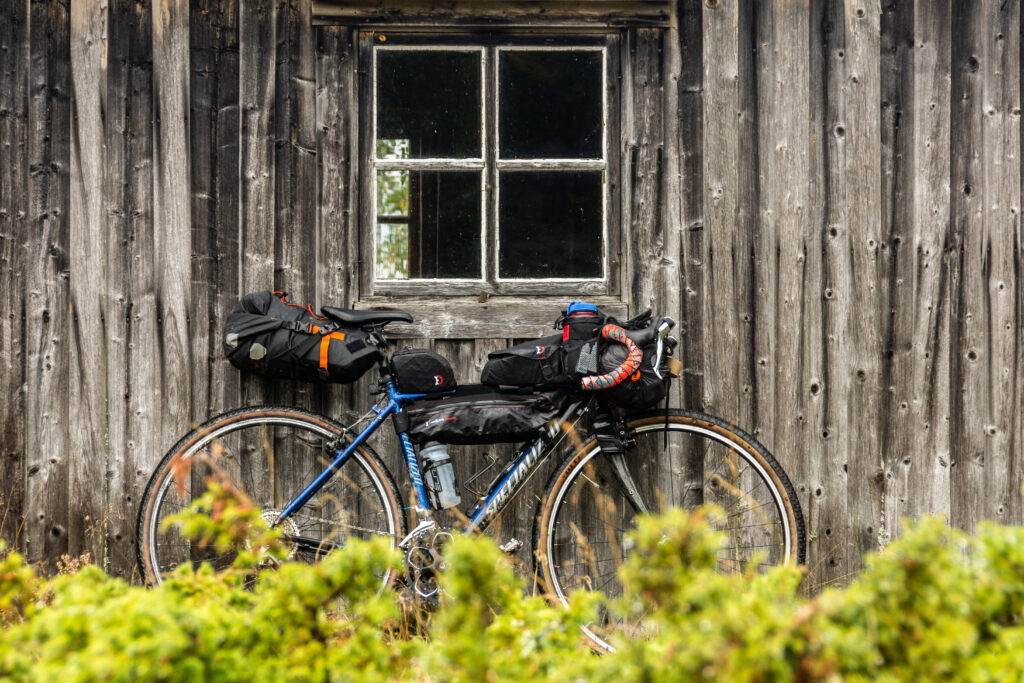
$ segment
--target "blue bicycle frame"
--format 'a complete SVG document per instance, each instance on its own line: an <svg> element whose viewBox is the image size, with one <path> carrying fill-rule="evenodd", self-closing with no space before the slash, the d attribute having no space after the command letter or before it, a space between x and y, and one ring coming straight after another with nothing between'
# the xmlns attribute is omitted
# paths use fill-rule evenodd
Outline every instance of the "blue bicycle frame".
<svg viewBox="0 0 1024 683"><path fill-rule="evenodd" d="M304 506L330 479L355 451L387 418L400 411L405 404L427 396L427 394L405 394L398 392L391 377L387 376L382 379L389 399L384 407L373 406L375 417L345 448L334 450L334 460L299 494L285 507L278 518L278 522L289 517ZM502 509L511 496L539 462L548 440L541 436L525 446L518 454L486 497L470 512L465 531L483 530ZM408 471L414 487L417 500L417 510L420 516L429 518L431 510L413 445L407 433L401 432L399 436ZM552 427L545 434L549 439L554 437L556 429Z"/></svg>

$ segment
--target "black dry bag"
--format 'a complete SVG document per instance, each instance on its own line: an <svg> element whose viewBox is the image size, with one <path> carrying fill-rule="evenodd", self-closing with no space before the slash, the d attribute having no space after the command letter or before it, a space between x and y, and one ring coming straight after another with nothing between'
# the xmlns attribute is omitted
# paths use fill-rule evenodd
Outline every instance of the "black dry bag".
<svg viewBox="0 0 1024 683"><path fill-rule="evenodd" d="M367 332L359 328L342 328L335 323L315 315L310 307L287 302L285 293L265 291L244 295L226 321L225 353L230 362L240 369L270 377L320 382L343 383L354 382L373 366L382 353L369 341Z"/></svg>
<svg viewBox="0 0 1024 683"><path fill-rule="evenodd" d="M483 385L463 385L452 395L436 400L423 400L412 403L406 410L409 420L408 434L414 442L421 443L432 441L451 444L486 444L523 441L535 437L550 420L558 416L569 393L563 389L539 392L524 390L512 393L502 392Z"/></svg>

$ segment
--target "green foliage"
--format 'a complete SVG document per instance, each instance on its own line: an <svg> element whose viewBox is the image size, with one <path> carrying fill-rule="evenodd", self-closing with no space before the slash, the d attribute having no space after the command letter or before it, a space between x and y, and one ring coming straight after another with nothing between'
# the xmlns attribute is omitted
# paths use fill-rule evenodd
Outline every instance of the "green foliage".
<svg viewBox="0 0 1024 683"><path fill-rule="evenodd" d="M675 681L679 680L814 681L1022 680L1024 668L1024 529L983 524L973 538L933 518L916 523L883 553L868 558L865 571L845 590L830 589L810 600L798 596L799 570L789 568L729 577L716 572L719 538L708 523L717 510L677 511L642 520L632 539L635 551L620 570L626 593L609 607L625 626L613 637L616 653L598 656L585 643L580 629L597 614L599 595L576 594L566 609L532 593L489 538L458 536L446 546L442 604L421 629L409 628L395 592L380 589L385 575L401 575L401 556L382 538L367 542L354 539L313 566L283 561L287 550L251 504L228 486L213 487L195 506L172 521L198 541L238 555L233 567L219 575L207 567L181 569L155 590L131 586L91 566L44 581L15 552L0 556L0 614L5 615L0 650L0 679L81 681L92 680L361 680L474 681L519 680Z"/></svg>

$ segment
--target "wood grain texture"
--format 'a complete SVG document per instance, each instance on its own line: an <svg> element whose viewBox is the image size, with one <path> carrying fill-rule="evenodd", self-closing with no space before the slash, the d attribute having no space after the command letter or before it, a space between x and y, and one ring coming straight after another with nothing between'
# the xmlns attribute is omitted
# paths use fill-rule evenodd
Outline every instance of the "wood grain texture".
<svg viewBox="0 0 1024 683"><path fill-rule="evenodd" d="M845 20L840 3L830 3L825 10L823 27L826 49L823 147L825 176L822 190L821 265L822 366L821 381L817 388L822 395L820 440L813 444L822 457L811 477L815 502L811 509L812 538L820 545L816 554L820 569L819 582L827 582L848 577L853 568L850 562L852 544L846 529L848 518L848 474L853 451L847 435L841 431L847 429L850 417L846 409L852 389L847 364L850 351L850 322L848 316L853 277L848 249L836 239L841 229L846 236L849 211L847 205L846 160L849 154L846 142L847 119L846 110L846 53ZM816 394L813 382L809 390Z"/></svg>
<svg viewBox="0 0 1024 683"><path fill-rule="evenodd" d="M269 0L240 1L239 38L239 95L240 111L239 188L240 208L239 248L240 292L245 293L274 288L275 250L275 156L274 152L276 80L274 76L277 57L279 3ZM273 388L270 382L256 376L242 376L243 403L250 405L273 402Z"/></svg>
<svg viewBox="0 0 1024 683"><path fill-rule="evenodd" d="M107 226L105 250L107 276L105 297L107 418L107 460L104 475L107 488L107 507L104 511L105 565L117 575L130 575L132 511L125 508L123 497L124 476L121 468L128 455L128 377L131 257L128 246L130 242L130 218L126 209L128 166L128 86L130 75L130 41L129 30L132 25L132 4L122 0L108 3L105 83L103 88L104 118L103 140L105 161L102 168L103 216Z"/></svg>
<svg viewBox="0 0 1024 683"><path fill-rule="evenodd" d="M1014 241L1020 218L1021 164L1018 154L1020 149L1020 3L982 5L982 110L981 125L984 192L982 240L980 244L982 272L971 274L982 304L977 323L983 327L985 346L980 355L984 365L986 404L975 407L985 442L984 488L986 492L983 517L1005 523L1021 524L1021 477L1013 449L1014 421L1020 417L1019 404L1012 398L1017 385L1016 346L1022 324L1022 312L1011 283L1020 275Z"/></svg>
<svg viewBox="0 0 1024 683"><path fill-rule="evenodd" d="M826 115L829 90L827 75L832 51L836 49L833 28L826 20L828 9L826 3L811 2L809 8L811 33L808 69L810 118L809 127L810 140L808 162L809 173L807 223L800 274L802 283L801 328L808 331L800 352L802 392L798 417L805 425L799 451L803 470L790 473L797 488L808 528L808 567L812 569L811 587L832 580L836 575L834 564L830 564L835 543L821 532L835 523L839 509L845 505L845 498L841 494L845 487L843 463L836 463L824 448L826 395L824 388L827 339L823 308L825 304L823 281L824 277L823 238L826 233L828 184L826 172L832 135L832 124Z"/></svg>
<svg viewBox="0 0 1024 683"><path fill-rule="evenodd" d="M814 142L810 127L812 119L810 70L810 3L778 2L760 5L756 20L757 41L758 125L758 221L753 244L754 399L756 419L751 426L787 471L795 472L794 482L799 494L806 494L808 469L803 447L811 427L807 417L807 403L815 398L810 389L818 374L817 363L806 355L805 347L820 345L820 324L805 318L806 287L815 285L806 268L808 246L819 228L810 221L810 159Z"/></svg>
<svg viewBox="0 0 1024 683"><path fill-rule="evenodd" d="M125 508L129 515L129 527L134 535L134 513L155 462L165 446L160 436L162 380L159 367L151 360L159 354L156 258L156 233L158 229L154 219L154 192L155 186L153 108L152 16L147 3L136 0L129 32L128 167L132 170L127 185L126 209L131 221L129 229L131 254L128 383L127 387L129 412L127 452L124 463ZM133 553L127 553L113 556L116 560L133 559Z"/></svg>
<svg viewBox="0 0 1024 683"><path fill-rule="evenodd" d="M239 98L239 7L237 2L197 1L190 5L190 102L192 201L192 284L191 288L192 352L192 424L239 405L240 373L227 363L223 351L226 318L239 299L239 264L237 258L239 238L238 202Z"/></svg>
<svg viewBox="0 0 1024 683"><path fill-rule="evenodd" d="M274 289L288 292L294 302L315 303L317 269L316 264L316 158L314 45L308 3L292 0L283 4L279 10L277 31L279 56L275 63L274 198L275 214ZM320 400L318 387L304 383L290 383L279 388L276 400L306 408L316 406Z"/></svg>
<svg viewBox="0 0 1024 683"><path fill-rule="evenodd" d="M68 548L74 557L88 552L95 559L103 556L106 498L107 434L107 413L94 407L107 405L107 345L96 342L107 338L106 321L108 223L104 214L104 184L96 181L104 177L105 159L104 112L106 61L103 40L106 23L106 8L99 3L74 3L70 13L71 100L70 191L70 286L72 323L69 329L70 376L68 401L70 441L83 456L69 458L69 499L79 503L68 508Z"/></svg>
<svg viewBox="0 0 1024 683"><path fill-rule="evenodd" d="M753 138L755 117L749 101L754 89L747 92L741 87L742 79L751 77L750 17L744 14L749 8L734 2L704 4L704 47L716 46L717 58L704 58L704 148L715 152L704 154L705 262L705 305L703 313L706 345L704 379L706 408L740 424L750 425L753 381L750 372L751 345L750 270L752 219L749 203L756 200L752 183L755 172L749 165L756 158Z"/></svg>
<svg viewBox="0 0 1024 683"><path fill-rule="evenodd" d="M900 8L883 29L882 54L897 55L883 64L883 102L888 102L888 115L884 117L883 147L890 149L891 166L884 155L887 206L882 216L890 244L889 307L892 312L887 373L886 435L883 450L886 460L885 539L899 535L901 516L950 511L950 482L949 409L942 399L949 391L949 272L946 248L950 212L949 171L949 108L938 104L949 102L949 41L951 14L947 3L930 3Z"/></svg>
<svg viewBox="0 0 1024 683"><path fill-rule="evenodd" d="M677 21L679 46L672 48L675 62L666 72L673 81L678 70L677 86L674 93L668 88L666 94L666 121L675 121L675 146L678 151L678 165L675 169L676 181L679 194L678 223L671 224L680 234L678 305L679 318L676 333L682 344L676 353L684 363L681 393L673 399L690 409L703 409L705 392L704 381L705 332L704 321L705 278L704 153L704 122L702 4L699 0L686 0L679 4ZM668 211L675 211L675 203L667 200Z"/></svg>
<svg viewBox="0 0 1024 683"><path fill-rule="evenodd" d="M352 31L334 26L322 26L315 29L316 50L315 59L315 108L317 180L317 210L315 218L316 241L316 299L320 305L351 306L357 274L358 232L356 222L356 170L358 119L355 86L356 55ZM354 419L357 408L366 398L354 393L353 387L332 385L324 390L324 408L347 423Z"/></svg>
<svg viewBox="0 0 1024 683"><path fill-rule="evenodd" d="M164 447L169 448L190 425L192 360L190 339L191 281L191 218L189 148L189 8L186 0L173 0L162 5L153 15L153 68L154 92L159 94L154 101L154 182L155 272L157 284L157 331L161 346L161 370L162 380L160 436Z"/></svg>
<svg viewBox="0 0 1024 683"><path fill-rule="evenodd" d="M747 2L679 0L657 27L610 28L615 182L611 204L628 247L611 291L591 298L618 318L650 305L680 317L683 404L719 414L758 434L790 472L809 521L811 587L845 581L860 568L862 552L883 546L902 531L900 516L948 511L954 524L971 529L982 518L1021 522L1024 262L1021 233L1020 3ZM0 19L0 393L0 484L7 502L0 534L19 536L32 558L52 565L62 552L93 549L114 574L132 576L134 511L153 464L181 431L212 412L276 398L316 408L347 422L366 412L373 373L356 385L324 388L246 379L221 359L222 322L240 293L278 286L311 303L410 310L416 324L393 327L396 344L432 347L450 357L464 381L475 380L487 352L516 339L543 336L568 298L594 292L544 289L507 297L453 289L450 296L424 296L414 283L386 295L366 296L369 270L359 261L360 137L368 90L355 27L316 26L312 0L110 0L105 3L18 0ZM526 540L543 474L503 517L495 536ZM404 487L409 484L389 426L376 444ZM485 462L484 449L471 449L457 470L465 480ZM593 3L588 12L612 11L615 2ZM367 18L371 2L346 9ZM673 463L658 463L658 471L674 477ZM442 21L481 23L487 15ZM89 536L97 518L106 532Z"/></svg>
<svg viewBox="0 0 1024 683"><path fill-rule="evenodd" d="M530 0L448 0L444 2L419 2L415 0L359 0L353 1L327 0L313 0L313 15L318 21L351 24L376 24L400 21L409 24L446 25L527 26L533 28L544 26L579 27L606 26L666 26L670 23L671 3L665 0L553 0L541 6Z"/></svg>
<svg viewBox="0 0 1024 683"><path fill-rule="evenodd" d="M69 177L70 147L70 31L67 5L54 1L30 4L29 70L28 153L29 166L28 199L30 231L26 236L24 302L25 313L26 383L30 390L26 397L25 432L27 481L24 534L28 560L42 562L45 569L54 570L56 560L68 550L67 528L69 511L68 488L68 460L70 456L68 435L69 311L70 194Z"/></svg>
<svg viewBox="0 0 1024 683"><path fill-rule="evenodd" d="M27 132L28 128L29 42L29 7L27 2L19 2L10 8L0 23L0 168L0 396L5 398L0 404L0 536L19 549L24 550L22 530L25 507L25 379L26 375L25 314L23 307L23 276L27 266L25 249L29 231Z"/></svg>
<svg viewBox="0 0 1024 683"><path fill-rule="evenodd" d="M982 65L986 40L979 6L965 3L955 6L952 22L962 37L952 48L951 127L959 132L952 137L951 160L951 247L951 285L955 295L951 309L952 333L958 342L951 356L952 410L951 443L953 454L950 485L958 493L951 502L951 520L955 525L970 529L983 517L986 503L983 495L965 495L969 491L984 491L987 439L983 428L986 409L988 332L984 306L983 266L989 256L984 221L986 194L984 173L981 165L984 155L982 131L984 98Z"/></svg>

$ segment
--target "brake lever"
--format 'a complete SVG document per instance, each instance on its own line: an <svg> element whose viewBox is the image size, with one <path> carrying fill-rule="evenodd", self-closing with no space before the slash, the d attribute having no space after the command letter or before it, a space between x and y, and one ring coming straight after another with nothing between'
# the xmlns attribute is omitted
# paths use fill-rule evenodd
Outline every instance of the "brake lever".
<svg viewBox="0 0 1024 683"><path fill-rule="evenodd" d="M665 337L675 324L672 318L665 316L662 320L657 329L656 335L657 339L656 350L656 355L654 365L654 372L658 379L664 379L661 373L660 368L663 355Z"/></svg>

